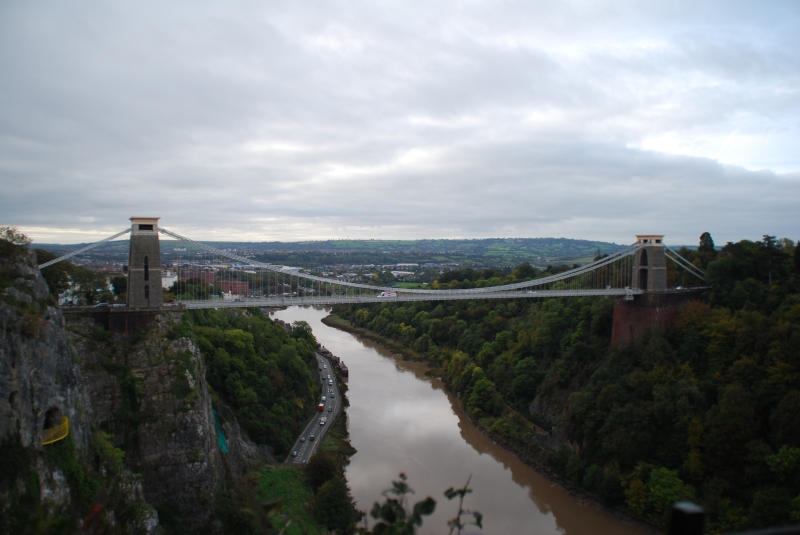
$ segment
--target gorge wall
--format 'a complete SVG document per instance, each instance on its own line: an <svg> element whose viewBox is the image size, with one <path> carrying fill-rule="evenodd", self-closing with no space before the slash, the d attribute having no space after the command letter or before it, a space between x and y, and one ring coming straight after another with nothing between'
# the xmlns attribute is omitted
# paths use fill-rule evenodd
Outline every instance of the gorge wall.
<svg viewBox="0 0 800 535"><path fill-rule="evenodd" d="M208 526L212 533L221 529L213 514L220 491L232 485L248 470L266 457L242 437L234 414L217 400L212 400L200 352L189 338L170 335L181 321L180 313L158 313L148 329L131 335L113 335L96 323L90 314L65 316L54 303L36 265L35 255L21 246L0 258L0 436L5 450L17 452L20 463L3 465L0 483L0 507L6 532L25 514L39 514L43 518L61 517L76 525L103 525L108 532L158 533L160 516L190 529ZM69 435L62 441L42 446L42 430L60 424L63 416L68 417ZM219 447L212 404L224 414L223 426L229 450L223 454Z"/></svg>

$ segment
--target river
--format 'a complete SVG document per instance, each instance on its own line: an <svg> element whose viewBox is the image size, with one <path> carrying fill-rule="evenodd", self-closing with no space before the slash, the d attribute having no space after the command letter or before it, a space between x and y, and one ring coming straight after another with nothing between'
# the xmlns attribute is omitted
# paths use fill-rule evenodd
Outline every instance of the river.
<svg viewBox="0 0 800 535"><path fill-rule="evenodd" d="M425 518L420 534L443 534L449 531L445 523L457 512L456 500L450 502L442 494L449 487L462 487L471 474L470 488L474 491L465 499L464 508L480 511L483 515L483 530L471 529L462 533L481 533L489 535L547 534L588 535L645 535L644 531L633 525L620 521L598 507L583 503L546 479L481 433L462 412L456 400L445 392L441 380L424 376L427 365L406 361L376 343L324 325L320 320L329 313L321 308L294 307L274 312L274 317L290 323L299 320L308 322L319 342L343 360L349 369L348 415L351 444L358 450L347 469L346 478L359 508L368 512L375 501L382 501L381 494L402 471L408 476L408 483L415 493L411 498L412 503L431 495L437 502L435 514Z"/></svg>

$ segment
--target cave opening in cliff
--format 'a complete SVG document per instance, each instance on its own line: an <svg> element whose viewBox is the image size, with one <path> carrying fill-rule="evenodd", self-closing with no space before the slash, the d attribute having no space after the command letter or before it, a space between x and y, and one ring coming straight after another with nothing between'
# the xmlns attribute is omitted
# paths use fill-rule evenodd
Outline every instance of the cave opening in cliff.
<svg viewBox="0 0 800 535"><path fill-rule="evenodd" d="M53 407L46 412L44 421L43 430L53 428L61 425L63 420L61 411L57 407Z"/></svg>

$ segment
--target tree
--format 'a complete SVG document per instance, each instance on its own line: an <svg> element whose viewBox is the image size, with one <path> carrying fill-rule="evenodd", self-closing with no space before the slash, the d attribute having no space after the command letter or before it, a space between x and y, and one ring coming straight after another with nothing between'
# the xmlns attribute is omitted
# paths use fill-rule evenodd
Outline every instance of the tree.
<svg viewBox="0 0 800 535"><path fill-rule="evenodd" d="M296 339L303 339L310 343L312 348L317 346L317 341L313 334L312 330L310 326L307 322L303 321L295 321L292 325L292 330L290 336Z"/></svg>
<svg viewBox="0 0 800 535"><path fill-rule="evenodd" d="M792 390L784 396L773 411L770 418L770 426L774 442L776 446L787 445L795 447L800 447L800 391Z"/></svg>
<svg viewBox="0 0 800 535"><path fill-rule="evenodd" d="M693 498L693 493L690 487L686 488L683 481L678 477L677 472L662 467L655 469L651 472L648 488L649 492L647 498L648 507L654 514L656 518L662 518L671 503L681 500Z"/></svg>
<svg viewBox="0 0 800 535"><path fill-rule="evenodd" d="M702 252L711 253L715 252L715 245L712 237L709 232L704 232L700 237L698 251Z"/></svg>
<svg viewBox="0 0 800 535"><path fill-rule="evenodd" d="M528 357L519 361L515 368L515 377L512 382L511 389L519 409L527 409L528 404L535 398L537 390L544 378L545 372L539 370L535 361L532 357Z"/></svg>
<svg viewBox="0 0 800 535"><path fill-rule="evenodd" d="M28 245L32 243L32 239L18 231L17 227L13 226L2 226L0 229L0 240L6 241L15 245Z"/></svg>
<svg viewBox="0 0 800 535"><path fill-rule="evenodd" d="M800 239L795 247L793 256L794 260L794 267L796 272L800 274Z"/></svg>
<svg viewBox="0 0 800 535"><path fill-rule="evenodd" d="M75 266L71 273L73 281L73 287L81 296L85 304L90 305L95 303L102 292L107 289L107 285L105 275L79 266Z"/></svg>
<svg viewBox="0 0 800 535"><path fill-rule="evenodd" d="M741 467L745 465L747 460L747 452L745 445L754 437L757 428L755 424L755 412L751 404L749 391L740 385L734 384L725 389L718 405L713 406L706 415L705 452L708 464L720 474L733 481L739 481L742 476Z"/></svg>
<svg viewBox="0 0 800 535"><path fill-rule="evenodd" d="M786 260L788 260L788 256L780 246L776 236L763 235L763 240L757 243L761 258L760 264L766 264L767 278L767 283L771 286L773 278L773 273L777 274L781 272L781 268Z"/></svg>
<svg viewBox="0 0 800 535"><path fill-rule="evenodd" d="M324 484L333 479L339 474L335 463L329 455L323 452L318 452L311 457L303 470L305 479L315 492Z"/></svg>
<svg viewBox="0 0 800 535"><path fill-rule="evenodd" d="M73 267L71 263L67 261L63 261L47 267L41 270L41 274L47 283L51 295L57 297L69 288L70 273ZM56 258L56 255L43 249L36 249L37 263L40 265Z"/></svg>
<svg viewBox="0 0 800 535"><path fill-rule="evenodd" d="M315 513L318 520L331 530L340 530L344 532L354 523L354 506L347 487L344 480L339 477L335 478L323 484L317 491Z"/></svg>
<svg viewBox="0 0 800 535"><path fill-rule="evenodd" d="M528 262L523 262L516 267L513 273L517 279L535 278L537 274L537 270Z"/></svg>
<svg viewBox="0 0 800 535"><path fill-rule="evenodd" d="M118 297L127 293L127 277L123 275L116 275L111 277L111 281L110 281L113 286L113 293Z"/></svg>

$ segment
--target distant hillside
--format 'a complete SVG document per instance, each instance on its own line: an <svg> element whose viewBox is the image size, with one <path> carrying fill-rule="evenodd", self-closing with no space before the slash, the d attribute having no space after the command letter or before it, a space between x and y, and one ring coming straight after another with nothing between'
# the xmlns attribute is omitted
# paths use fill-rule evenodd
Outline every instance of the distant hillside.
<svg viewBox="0 0 800 535"><path fill-rule="evenodd" d="M286 252L290 251L351 252L363 252L367 251L382 252L451 253L471 254L489 256L504 256L517 253L547 257L581 257L594 254L598 249L605 253L616 251L623 246L606 242L560 238L491 238L489 239L438 239L416 240L340 240L297 242L265 242L258 244L247 244L259 247L263 251Z"/></svg>
<svg viewBox="0 0 800 535"><path fill-rule="evenodd" d="M389 255L392 259L409 257L418 260L463 262L468 259L470 264L511 265L524 261L535 263L578 261L593 257L598 250L605 254L612 253L622 248L622 245L607 242L558 238L492 238L486 239L374 240L337 240L294 242L202 242L221 249L234 249L238 252L258 254L266 259L290 263L295 258L297 266L303 264L318 256L320 260L343 254L367 260L374 255ZM92 252L102 254L127 253L128 240L120 240L100 247ZM36 244L37 247L60 253L78 248L83 245ZM172 241L162 241L162 250L167 254L175 247L185 247ZM376 257L375 261L388 260L386 256ZM306 253L318 253L313 256Z"/></svg>

